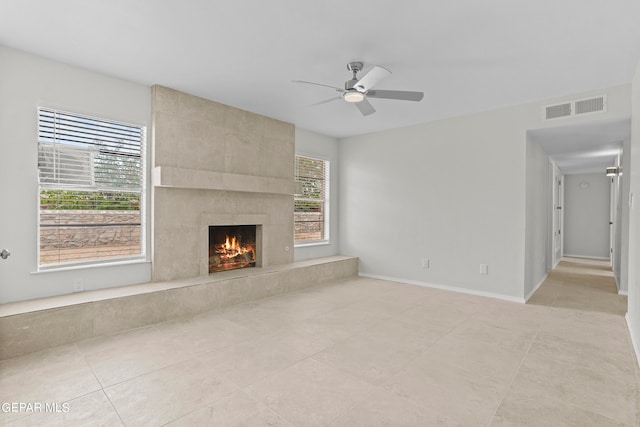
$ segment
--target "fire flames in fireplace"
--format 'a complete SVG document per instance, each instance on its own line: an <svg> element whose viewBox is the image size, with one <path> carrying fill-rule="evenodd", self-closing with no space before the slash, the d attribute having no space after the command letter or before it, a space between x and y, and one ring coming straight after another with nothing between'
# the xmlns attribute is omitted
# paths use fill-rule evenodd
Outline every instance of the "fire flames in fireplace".
<svg viewBox="0 0 640 427"><path fill-rule="evenodd" d="M255 226L237 226L235 227L210 227L209 255L209 273L256 266ZM227 229L238 229L236 230L225 230Z"/></svg>

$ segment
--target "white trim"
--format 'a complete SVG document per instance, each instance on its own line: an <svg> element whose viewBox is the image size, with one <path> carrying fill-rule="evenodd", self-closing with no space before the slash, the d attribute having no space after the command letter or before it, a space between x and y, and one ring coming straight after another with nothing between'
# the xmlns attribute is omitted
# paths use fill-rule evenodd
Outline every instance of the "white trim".
<svg viewBox="0 0 640 427"><path fill-rule="evenodd" d="M618 293L618 295L627 296L628 296L628 291L624 290L620 290L619 288Z"/></svg>
<svg viewBox="0 0 640 427"><path fill-rule="evenodd" d="M640 367L640 348L638 344L634 339L634 332L629 319L629 315L628 311L625 315L625 318L628 331L631 341L636 357L636 362Z"/></svg>
<svg viewBox="0 0 640 427"><path fill-rule="evenodd" d="M612 259L609 257L603 257L584 255L564 254L563 253L562 257L567 257L574 258L585 259L604 260L609 261Z"/></svg>
<svg viewBox="0 0 640 427"><path fill-rule="evenodd" d="M357 275L364 277L389 281L432 288L461 293L493 298L523 304L526 302L524 298L515 297L489 292L472 290L458 287L436 284L431 283L400 278L391 277L372 274L362 273L361 272Z"/></svg>
<svg viewBox="0 0 640 427"><path fill-rule="evenodd" d="M331 242L327 240L323 240L321 241L314 241L305 243L304 244L302 240L300 243L294 243L294 248L310 247L315 246L329 245L332 243Z"/></svg>
<svg viewBox="0 0 640 427"><path fill-rule="evenodd" d="M524 297L525 303L526 303L540 287L548 277L548 272L539 282L529 294L525 295L525 299Z"/></svg>
<svg viewBox="0 0 640 427"><path fill-rule="evenodd" d="M108 259L89 261L85 264L78 264L74 263L64 264L56 264L49 267L36 270L29 273L31 275L36 275L64 271L69 271L80 270L90 268L96 268L118 266L137 264L151 264L150 260L143 256L140 256L136 258L128 258Z"/></svg>

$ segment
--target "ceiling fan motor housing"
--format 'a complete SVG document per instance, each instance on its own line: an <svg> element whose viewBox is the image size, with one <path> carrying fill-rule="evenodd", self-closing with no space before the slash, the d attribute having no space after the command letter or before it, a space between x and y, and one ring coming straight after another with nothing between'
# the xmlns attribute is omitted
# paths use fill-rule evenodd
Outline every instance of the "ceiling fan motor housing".
<svg viewBox="0 0 640 427"><path fill-rule="evenodd" d="M355 86L358 81L359 80L354 78L345 82L345 90L349 91L350 90L357 90L357 88L355 88Z"/></svg>

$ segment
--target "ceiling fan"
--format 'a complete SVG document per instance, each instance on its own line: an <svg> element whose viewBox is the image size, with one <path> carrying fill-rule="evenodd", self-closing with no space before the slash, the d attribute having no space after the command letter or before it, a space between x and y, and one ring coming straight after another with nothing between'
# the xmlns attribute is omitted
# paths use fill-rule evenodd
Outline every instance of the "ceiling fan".
<svg viewBox="0 0 640 427"><path fill-rule="evenodd" d="M347 68L352 74L352 79L345 82L344 89L337 87L313 82L298 80L292 82L326 87L334 89L342 95L319 102L311 105L318 105L342 99L349 103L353 103L364 116L368 116L376 111L369 102L367 98L377 98L410 101L421 101L424 95L423 92L388 90L377 90L373 88L383 79L391 75L391 71L379 66L375 66L360 79L357 78L357 73L361 71L363 67L363 62L351 62L347 64Z"/></svg>

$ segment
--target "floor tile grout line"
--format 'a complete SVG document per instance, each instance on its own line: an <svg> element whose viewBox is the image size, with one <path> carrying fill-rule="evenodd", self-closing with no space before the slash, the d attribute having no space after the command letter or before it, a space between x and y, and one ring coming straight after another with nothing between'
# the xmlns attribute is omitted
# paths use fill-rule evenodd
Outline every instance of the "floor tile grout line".
<svg viewBox="0 0 640 427"><path fill-rule="evenodd" d="M373 386L370 392L365 394L363 398L356 403L351 406L340 413L326 423L324 426L329 427L335 422L353 410L364 402L370 397L376 393L382 390L379 386Z"/></svg>
<svg viewBox="0 0 640 427"><path fill-rule="evenodd" d="M100 380L95 371L87 359L86 355L82 352L76 343L74 345L81 356L91 371L98 384L100 385L100 390L105 397L118 418L124 427L126 424L122 416L115 406L115 405L105 390L105 386Z"/></svg>
<svg viewBox="0 0 640 427"><path fill-rule="evenodd" d="M113 402L104 389L101 389L101 391L106 398L112 408L118 417L118 418L121 422L123 426L127 426L126 425L122 416L115 406Z"/></svg>
<svg viewBox="0 0 640 427"><path fill-rule="evenodd" d="M153 369L114 383L112 384L104 385L99 379L93 370L93 368L87 363L91 369L95 376L102 389L106 389L114 387L122 384L156 372L164 369L168 368L194 360L198 359L202 354L201 354L176 361L174 361L165 365L164 364Z"/></svg>
<svg viewBox="0 0 640 427"><path fill-rule="evenodd" d="M274 409L259 401L253 396L242 388L239 388L240 393L241 392L250 399L254 402L267 410L272 413L283 419L293 426L294 424L286 417L278 412Z"/></svg>
<svg viewBox="0 0 640 427"><path fill-rule="evenodd" d="M243 388L223 374L219 374L223 379L235 388L235 390L215 400L208 402L204 405L199 407L163 424L164 425L168 424L190 414L195 411L206 407L210 407L214 404L227 398L234 392L240 391L246 394L250 398L255 401L252 396L245 392ZM196 357L180 361L145 373L132 378L106 387L107 388L122 384L131 380L145 376L167 368L179 365L192 360L196 360L204 365L204 362L198 359L198 355ZM114 409L122 421L122 419L115 406L104 389L104 387L102 390L109 400Z"/></svg>
<svg viewBox="0 0 640 427"><path fill-rule="evenodd" d="M368 398L376 393L388 391L383 387L387 384L395 377L405 371L406 367L415 361L427 352L437 342L441 340L447 334L444 334L430 344L428 348L423 351L418 355L405 363L404 366L393 373L383 380L378 384L374 384L369 381L362 378L343 368L330 365L320 360L318 360L310 356L313 360L331 369L334 369L347 374L369 384L371 387L371 391L364 396L363 398L335 417L325 426L329 427L340 418L348 413L367 400ZM420 403L410 398L402 398L405 400L411 405L420 407Z"/></svg>
<svg viewBox="0 0 640 427"><path fill-rule="evenodd" d="M99 391L106 397L108 402L109 402L111 407L119 418L123 425L125 424L120 414L115 407L113 403L105 391L104 386L96 374L93 368L77 345L77 343L72 344L75 347L76 351L81 357L91 372L93 376L100 388L91 392L85 394L68 400L74 400L78 398L83 397L95 392Z"/></svg>
<svg viewBox="0 0 640 427"><path fill-rule="evenodd" d="M85 356L79 348L76 342L72 345L76 348L75 349L78 354L82 359L87 367L91 372L99 387L99 389L85 394L77 397L76 398L85 396L91 393L93 393L97 391L102 391L104 395L104 387L102 383L96 374L93 368L88 361ZM72 400L74 399L69 399Z"/></svg>
<svg viewBox="0 0 640 427"><path fill-rule="evenodd" d="M82 358L85 363L90 370L96 381L100 387L101 388L99 389L104 391L105 386L104 385L96 373L93 367L89 361L88 361L86 356L80 349L77 344L76 342L74 345L78 353Z"/></svg>
<svg viewBox="0 0 640 427"><path fill-rule="evenodd" d="M188 416L196 412L206 408L213 410L213 406L218 403L230 398L234 393L241 393L261 407L274 414L284 419L289 422L285 417L258 401L234 382L225 377L225 378L230 384L236 388L234 391L215 400L207 402L207 403L192 410L184 414L182 414L173 419L168 421L160 426L163 427ZM249 415L244 418L243 421L249 418L254 415Z"/></svg>
<svg viewBox="0 0 640 427"><path fill-rule="evenodd" d="M376 393L384 389L380 386L382 385L377 385L369 383L371 386L371 390L367 393L365 393L362 399L357 401L357 402L337 415L328 422L325 426L329 427L337 420L347 414L358 406L364 402L370 397ZM337 368L329 366L320 361L316 360L317 362L334 369L338 369ZM361 381L366 382L366 381L360 379ZM353 376L353 374L349 374Z"/></svg>
<svg viewBox="0 0 640 427"><path fill-rule="evenodd" d="M259 405L261 406L267 411L286 421L286 422L292 426L296 425L295 424L291 422L288 418L277 412L275 409L271 408L264 404L255 400L253 397L248 395L248 393L244 393L248 396ZM252 417L253 415L243 419L243 421L245 421Z"/></svg>
<svg viewBox="0 0 640 427"><path fill-rule="evenodd" d="M489 427L493 421L500 407L504 401L506 397L514 383L516 378L520 372L525 360L534 344L544 324L545 319L543 318L535 334L522 358L509 383L505 389L497 405L493 414L487 423L487 427Z"/></svg>
<svg viewBox="0 0 640 427"><path fill-rule="evenodd" d="M217 351L218 349L203 352L188 358L171 363L166 365L160 366L152 370L118 382L113 384L105 385L99 379L92 367L86 359L85 355L76 345L76 348L83 357L90 368L94 376L100 385L104 393L106 394L105 389L110 388L155 372L195 359L202 362L199 358L213 351ZM268 374L259 378L256 382L276 374L306 359L310 358L319 352L317 352L312 355L307 356L277 371ZM244 391L244 388L229 379L227 376L223 375L225 379L239 389ZM277 330L268 336L275 336L282 331L281 330ZM351 305L346 303L346 305L330 310L325 313ZM347 340L360 332L355 332L344 339ZM225 320L241 326L245 326L226 318ZM280 416L286 420L287 419L280 414L276 414ZM314 361L319 362L315 358ZM127 330L122 333L128 332ZM318 314L319 316L323 314ZM319 351L324 351L324 349Z"/></svg>
<svg viewBox="0 0 640 427"><path fill-rule="evenodd" d="M372 388L376 388L377 386L366 381L355 375L354 374L339 368L331 366L321 361L314 358L310 355L289 365L286 367L262 377L256 381L241 388L242 393L243 392L253 400L264 406L271 411L284 419L292 425L296 425L289 421L286 417L281 414L274 409L269 407L261 402L255 399L246 389L263 380L274 377L278 374L304 361L311 360L330 369L336 370L349 375L364 383L368 383ZM346 413L346 411L340 414L325 425L328 426L336 419ZM365 400L363 400L354 405L354 407L361 403ZM369 393L366 397L370 396L373 393ZM233 384L237 386L234 382Z"/></svg>
<svg viewBox="0 0 640 427"><path fill-rule="evenodd" d="M373 389L365 398L378 391L383 390L382 384L374 384L347 370L330 365L314 357L318 354L338 344L345 342L354 337L361 334L379 324L390 319L404 319L401 317L394 317L390 316L379 320L369 327L363 330L357 331L325 348L296 361L289 365L268 374L260 378L248 385L240 388L244 391L253 384L275 376L289 368L304 361L310 359L328 368L340 371L370 385ZM405 367L416 360L429 350L435 344L453 331L461 324L472 318L472 314L465 315L463 319L453 325L441 335L420 354L405 363L403 367L398 370L384 379L383 383L387 382L396 375L403 371ZM358 303L354 302L324 313L324 314ZM349 410L353 409L364 401L364 399L356 403ZM331 423L348 411L345 411L329 422ZM275 336L282 330L279 330L268 336ZM418 307L421 303L415 303L411 308ZM240 387L239 385L225 377L229 381L235 385ZM415 401L409 400L414 405L418 404ZM273 410L277 415L282 416L282 415Z"/></svg>

